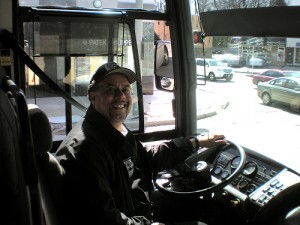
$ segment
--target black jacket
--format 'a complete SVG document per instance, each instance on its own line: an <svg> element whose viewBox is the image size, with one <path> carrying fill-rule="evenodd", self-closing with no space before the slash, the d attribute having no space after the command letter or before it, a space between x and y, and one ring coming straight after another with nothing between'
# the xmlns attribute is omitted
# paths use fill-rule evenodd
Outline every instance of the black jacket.
<svg viewBox="0 0 300 225"><path fill-rule="evenodd" d="M126 137L113 127L104 117L91 107L89 107L82 125L82 129L75 132L71 131L67 138L59 149L56 155L65 170L65 175L63 181L63 190L65 198L65 207L67 219L71 224L105 224L109 225L120 224L134 224L134 216L147 216L149 202L147 196L143 192L151 192L152 184L151 180L153 171L171 168L177 163L182 161L189 156L193 148L191 142L185 138L177 138L157 146L151 146L143 147L141 143L135 140L133 135L129 130ZM140 181L137 188L133 188L136 181Z"/></svg>

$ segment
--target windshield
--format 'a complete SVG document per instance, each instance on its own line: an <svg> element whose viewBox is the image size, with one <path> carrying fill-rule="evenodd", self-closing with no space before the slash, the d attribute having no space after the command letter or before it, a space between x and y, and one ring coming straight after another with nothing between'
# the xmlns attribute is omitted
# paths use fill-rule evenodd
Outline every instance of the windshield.
<svg viewBox="0 0 300 225"><path fill-rule="evenodd" d="M220 61L214 60L210 60L209 63L211 66L225 66L225 64Z"/></svg>
<svg viewBox="0 0 300 225"><path fill-rule="evenodd" d="M248 35L247 31L242 35L232 32L228 35L206 35L204 42L194 37L194 50L196 63L197 79L196 101L197 107L197 132L223 133L229 139L235 141L243 146L261 153L287 165L300 172L299 163L291 160L299 157L300 144L297 137L300 132L299 90L287 89L288 96L282 94L274 95L259 95L258 88L261 83L267 82L275 77L288 76L299 76L300 70L300 37L285 35L266 35L262 36ZM133 84L134 100L132 112L125 123L132 131L138 131L143 126L142 132L164 131L176 128L172 101L174 93L156 90L154 76L154 54L157 47L157 62L163 70L172 66L172 52L169 42L173 43L170 34L168 17L159 20L139 19L125 21L117 19L118 12L114 11L115 15L108 19L94 19L92 13L85 17L78 18L71 16L54 17L41 14L38 21L24 22L24 48L28 54L49 77L81 104L88 108L87 88L91 77L99 65L108 61L115 61L124 66L134 70L138 63L141 77L143 100L138 99L138 85ZM65 114L72 112L71 122L75 123L81 119L85 113L70 105L66 104L63 98L48 88L30 69L26 68L26 94L32 104L44 104L41 108L47 112L53 126L55 137L59 140L63 139L66 133L65 128L67 121ZM225 31L235 27L235 23L224 26L222 21L216 20L213 26L203 28L199 22L199 12L211 12L215 10L242 8L257 8L273 6L278 7L286 5L300 5L300 1L273 1L269 0L253 1L224 0L216 1L191 1L192 29L195 35L202 32L209 34L208 28L226 27ZM53 6L96 9L113 8L137 8L164 12L165 1L152 0L136 1L127 0L111 1L55 1L62 3L53 5L51 1L21 0L20 6ZM172 76L161 78L161 86L176 90ZM226 67L204 66L204 60L212 65L224 65ZM262 79L258 75L265 72L269 74ZM251 17L250 26L256 17ZM144 120L142 125L139 120L142 116ZM174 74L178 76L189 76L185 74ZM276 9L277 16L282 8ZM256 23L263 22L262 16ZM276 69L276 74L270 74ZM276 23L271 27L278 27ZM297 27L293 23L290 27ZM261 28L257 26L251 30Z"/></svg>
<svg viewBox="0 0 300 225"><path fill-rule="evenodd" d="M132 84L133 94L133 104L132 109L125 122L126 126L133 131L149 132L174 129L175 125L171 102L173 94L154 89L154 59L155 43L158 43L159 57L159 64L168 67L172 52L169 44L160 40L170 41L170 33L168 25L164 20L122 19L125 12L121 12L117 9L109 11L111 16L107 14L108 10L100 10L96 13L92 10L53 9L52 7L45 7L41 9L34 9L35 13L44 12L40 15L35 17L40 19L23 23L24 41L24 49L37 65L45 74L57 87L49 87L45 81L38 76L29 67L25 68L26 95L29 103L36 104L45 111L52 125L54 141L59 141L63 139L68 131L83 118L86 109L90 104L87 94L91 78L99 66L109 61L113 61L136 72L141 78L142 87L136 82ZM165 86L175 86L169 79L164 79ZM151 1L153 8L157 8L157 1ZM74 100L82 106L84 111L74 104ZM122 6L123 1L116 1L118 8ZM30 0L27 4L35 5L36 1ZM72 98L73 103L69 104L68 97ZM135 8L132 2L130 12ZM59 87L63 93L55 91ZM161 6L165 5L164 1L160 1ZM143 94L143 102L139 97ZM82 7L80 3L75 6ZM164 111L160 110L163 105ZM85 12L85 16L80 15Z"/></svg>
<svg viewBox="0 0 300 225"><path fill-rule="evenodd" d="M233 69L227 73L225 72L218 74L211 70L206 69L207 79L205 86L198 73L197 102L198 121L197 125L198 131L205 131L225 134L227 138L233 140L247 148L251 149L268 156L300 172L299 164L293 158L299 158L300 145L298 138L300 131L300 94L299 89L288 89L288 86L280 87L280 90L276 87L262 95L258 91L260 84L275 78L255 80L253 74L260 74L266 71L275 69L279 76L292 76L299 77L300 67L300 37L291 37L287 36L281 37L267 36L263 37L247 36L238 36L234 33L230 36L205 36L204 52L199 50L203 48L202 43L195 43L195 58L203 57L204 53L207 59L216 57ZM204 1L200 1L200 10L204 12L219 9L236 8L241 1ZM299 1L288 1L255 1L243 1L248 6L240 4L241 8L258 7L300 5ZM214 78L211 82L208 73L214 73ZM270 102L264 100L270 96ZM231 60L234 55L238 60ZM232 79L225 79L231 75ZM249 3L257 2L255 5ZM279 15L280 10L276 10Z"/></svg>

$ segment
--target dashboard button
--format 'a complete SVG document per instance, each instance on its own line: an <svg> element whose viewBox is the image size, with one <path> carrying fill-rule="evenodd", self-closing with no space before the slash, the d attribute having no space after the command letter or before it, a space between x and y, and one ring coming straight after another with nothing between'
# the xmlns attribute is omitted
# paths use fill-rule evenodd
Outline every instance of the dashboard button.
<svg viewBox="0 0 300 225"><path fill-rule="evenodd" d="M282 188L284 185L280 183L279 183L275 185L275 188L278 189L282 189Z"/></svg>
<svg viewBox="0 0 300 225"><path fill-rule="evenodd" d="M280 182L276 179L270 183L270 186L273 187L279 183Z"/></svg>
<svg viewBox="0 0 300 225"><path fill-rule="evenodd" d="M265 192L269 191L270 187L268 184L265 188L264 186L263 192Z"/></svg>
<svg viewBox="0 0 300 225"><path fill-rule="evenodd" d="M243 176L238 176L237 179L236 177L232 183L232 185L237 185L240 180L242 177Z"/></svg>
<svg viewBox="0 0 300 225"><path fill-rule="evenodd" d="M230 174L228 171L224 171L221 175L221 177L222 179L226 179Z"/></svg>
<svg viewBox="0 0 300 225"><path fill-rule="evenodd" d="M249 185L248 185L247 189L247 193L249 193L249 194L255 191L257 187L255 186L257 185L251 184Z"/></svg>
<svg viewBox="0 0 300 225"><path fill-rule="evenodd" d="M267 197L263 194L263 195L260 196L258 200L259 203L263 203L264 201Z"/></svg>
<svg viewBox="0 0 300 225"><path fill-rule="evenodd" d="M213 171L215 175L217 175L221 174L223 170L222 169L222 168L218 166L219 167L216 167Z"/></svg>
<svg viewBox="0 0 300 225"><path fill-rule="evenodd" d="M248 182L245 180L241 180L238 184L238 188L243 191L246 190L247 186L248 186Z"/></svg>

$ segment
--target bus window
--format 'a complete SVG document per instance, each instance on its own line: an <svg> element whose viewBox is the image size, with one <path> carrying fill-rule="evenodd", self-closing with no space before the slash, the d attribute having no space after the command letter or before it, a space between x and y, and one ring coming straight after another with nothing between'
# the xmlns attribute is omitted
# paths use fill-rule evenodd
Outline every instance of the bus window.
<svg viewBox="0 0 300 225"><path fill-rule="evenodd" d="M141 86L133 83L133 107L125 123L133 131L149 132L175 129L175 119L173 115L172 101L174 97L173 93L162 91L156 88L154 76L155 50L156 43L160 43L160 51L159 55L164 65L169 63L169 58L172 54L169 29L165 20L122 20L122 13L116 11L110 18L104 13L100 14L101 19L95 19L93 13L84 18L80 18L80 11L70 13L66 11L60 16L52 17L56 10L49 10L45 13L37 11L38 20L24 21L23 25L24 35L24 48L27 53L45 74L62 90L85 108L89 107L89 101L87 97L87 90L91 77L98 67L107 61L115 61L121 66L130 68L140 76ZM54 133L54 140L62 140L73 125L80 121L84 115L84 111L71 104L27 67L25 71L26 93L29 103L35 103L46 112L52 124ZM172 86L174 86L173 72L171 70ZM139 100L139 96L143 96L143 101ZM131 31L135 31L134 36ZM168 65L172 68L172 64Z"/></svg>
<svg viewBox="0 0 300 225"><path fill-rule="evenodd" d="M155 70L158 63L166 68L170 68L170 72L169 75L172 79L170 86L174 86L173 64L169 61L172 55L172 51L170 41L171 40L169 28L166 24L166 22L161 20L148 21L137 20L136 25L136 34L138 46L142 46L139 49L141 73L141 77L143 89L144 113L145 132L149 132L174 129L175 127L175 119L173 115L172 101L173 97L173 93L164 91L167 88L159 89L156 84L155 74L157 70ZM155 50L159 49L159 51ZM159 60L155 59L159 58Z"/></svg>
<svg viewBox="0 0 300 225"><path fill-rule="evenodd" d="M68 18L55 18L55 20L50 22L45 17L45 21L41 20L37 22L28 22L24 23L24 37L26 45L26 51L32 57L35 62L48 76L53 81L74 99L87 108L89 105L89 101L87 97L87 90L91 77L98 67L104 63L110 61L114 61L123 66L135 70L132 46L132 38L130 33L128 24L120 23L116 20L111 20L104 22L81 21ZM84 112L69 104L60 96L41 80L28 68L26 71L26 92L29 103L34 103L38 105L46 112L54 128L54 134L57 130L57 135L54 135L55 139L61 140L66 134L65 128L66 124L67 113L71 112L71 120L72 124L78 123L84 115ZM128 122L138 115L137 98L133 98L136 100L133 105L134 109L128 117ZM129 123L133 130L139 129L139 119ZM137 91L136 84L133 84L134 95L137 96Z"/></svg>

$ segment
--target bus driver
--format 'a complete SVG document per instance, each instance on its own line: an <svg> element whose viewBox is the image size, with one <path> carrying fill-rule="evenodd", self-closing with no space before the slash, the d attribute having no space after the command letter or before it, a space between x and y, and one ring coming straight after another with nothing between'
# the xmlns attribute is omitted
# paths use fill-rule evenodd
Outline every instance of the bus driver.
<svg viewBox="0 0 300 225"><path fill-rule="evenodd" d="M56 155L65 171L63 182L63 188L66 206L67 221L72 225L81 224L105 224L109 225L120 224L150 224L153 207L151 199L152 181L152 172L172 168L178 163L184 161L197 147L211 147L225 144L224 135L197 136L190 138L180 137L156 146L143 146L126 127L123 123L132 108L132 93L131 84L137 80L135 73L129 69L121 67L113 62L101 65L92 77L88 91L88 96L91 103L87 111L80 131L76 133L71 132ZM154 209L154 219L160 219L155 217Z"/></svg>

